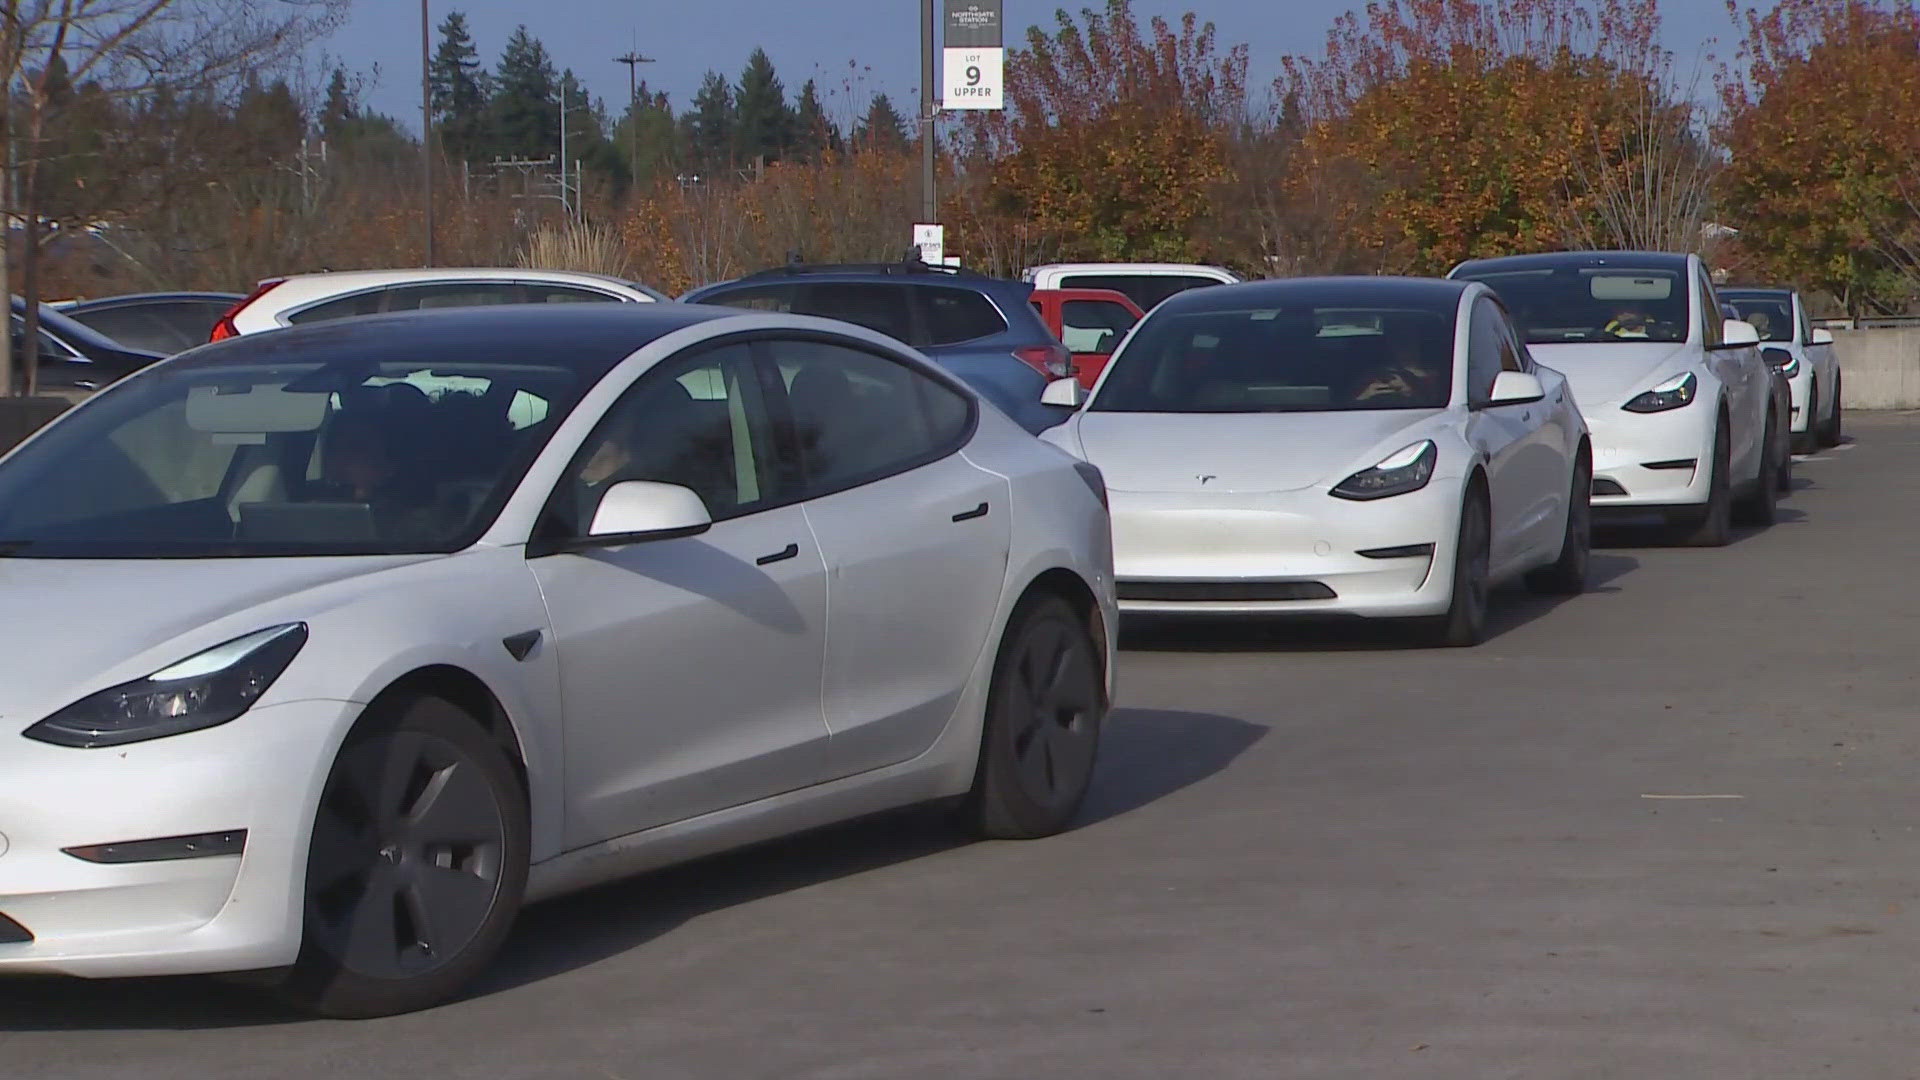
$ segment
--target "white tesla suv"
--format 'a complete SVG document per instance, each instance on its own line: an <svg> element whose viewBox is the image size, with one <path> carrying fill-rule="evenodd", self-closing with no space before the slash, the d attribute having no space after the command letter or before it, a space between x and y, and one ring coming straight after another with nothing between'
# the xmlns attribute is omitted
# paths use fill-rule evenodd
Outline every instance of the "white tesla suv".
<svg viewBox="0 0 1920 1080"><path fill-rule="evenodd" d="M1437 644L1470 645L1483 638L1489 587L1521 574L1542 591L1578 593L1586 586L1590 476L1586 430L1559 373L1531 361L1496 297L1483 285L1391 278L1334 278L1225 285L1182 293L1157 306L1132 332L1076 415L1042 436L1101 468L1110 489L1119 598L1125 612L1254 616L1312 613L1419 619ZM1071 402L1075 383L1065 379L1049 387L1054 404Z"/></svg>
<svg viewBox="0 0 1920 1080"><path fill-rule="evenodd" d="M1565 373L1594 440L1594 510L1625 517L1659 515L1676 528L1680 542L1698 546L1725 545L1735 518L1760 526L1774 522L1785 440L1776 436L1771 372L1761 355L1753 325L1725 317L1709 275L1697 256L1665 253L1578 252L1508 257L1467 262L1452 270L1453 279L1483 282L1502 296L1538 360Z"/></svg>
<svg viewBox="0 0 1920 1080"><path fill-rule="evenodd" d="M818 319L667 304L498 308L349 320L241 338L191 351L100 393L0 460L0 583L13 613L0 630L0 972L114 976L257 970L299 1004L332 1016L367 1016L424 1007L453 995L488 962L523 901L899 804L961 796L970 827L990 837L1037 837L1067 827L1088 784L1111 683L1114 610L1108 518L1098 472L1037 441L913 351L863 329Z"/></svg>
<svg viewBox="0 0 1920 1080"><path fill-rule="evenodd" d="M1763 355L1788 378L1791 396L1791 439L1796 452L1809 453L1841 443L1843 422L1842 377L1830 330L1811 326L1802 297L1796 290L1781 288L1742 288L1720 290L1721 300L1730 305L1760 333Z"/></svg>
<svg viewBox="0 0 1920 1080"><path fill-rule="evenodd" d="M512 304L643 303L667 301L664 295L643 285L599 274L522 268L409 268L312 273L265 279L217 321L210 336L213 341L249 333L340 318L421 310Z"/></svg>

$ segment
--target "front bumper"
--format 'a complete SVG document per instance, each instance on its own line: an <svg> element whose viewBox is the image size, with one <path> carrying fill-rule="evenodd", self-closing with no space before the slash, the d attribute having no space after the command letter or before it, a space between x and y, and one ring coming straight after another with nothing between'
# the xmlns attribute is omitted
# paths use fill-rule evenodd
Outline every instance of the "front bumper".
<svg viewBox="0 0 1920 1080"><path fill-rule="evenodd" d="M112 977L236 971L281 966L296 959L301 939L301 896L312 817L334 753L361 706L341 702L309 701L263 707L217 728L125 746L87 750L54 747L8 733L0 750L0 913L32 934L32 941L0 943L0 972ZM147 862L95 864L65 853L65 848L234 830L247 831L243 854Z"/></svg>
<svg viewBox="0 0 1920 1080"><path fill-rule="evenodd" d="M1702 505L1709 499L1714 413L1711 401L1698 401L1663 413L1643 414L1629 413L1614 403L1585 413L1593 452L1594 490L1592 505L1596 510L1651 511L1666 507Z"/></svg>
<svg viewBox="0 0 1920 1080"><path fill-rule="evenodd" d="M1437 477L1420 491L1369 502L1336 499L1321 488L1261 494L1110 492L1120 610L1128 614L1281 615L1353 615L1378 618L1432 615L1444 612L1450 603L1459 514L1459 478ZM1331 598L1275 599L1220 598L1238 591L1311 593L1313 584L1331 591ZM1431 553L1375 558L1358 553L1431 544Z"/></svg>

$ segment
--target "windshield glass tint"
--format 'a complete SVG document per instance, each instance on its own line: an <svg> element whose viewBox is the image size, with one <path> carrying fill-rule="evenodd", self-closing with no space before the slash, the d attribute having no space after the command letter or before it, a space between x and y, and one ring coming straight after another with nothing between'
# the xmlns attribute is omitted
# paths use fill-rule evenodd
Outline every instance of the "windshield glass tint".
<svg viewBox="0 0 1920 1080"><path fill-rule="evenodd" d="M1484 282L1500 295L1529 344L1612 342L1684 342L1688 337L1689 313L1687 278L1682 272L1615 267L1567 267L1517 271L1462 272L1457 277Z"/></svg>
<svg viewBox="0 0 1920 1080"><path fill-rule="evenodd" d="M1743 297L1722 292L1721 299L1735 309L1739 318L1750 323L1758 330L1763 341L1786 342L1793 340L1793 323L1790 300L1777 297Z"/></svg>
<svg viewBox="0 0 1920 1080"><path fill-rule="evenodd" d="M1178 413L1244 413L1436 408L1447 406L1452 384L1453 312L1357 307L1167 312L1151 315L1137 329L1089 406L1094 411Z"/></svg>
<svg viewBox="0 0 1920 1080"><path fill-rule="evenodd" d="M557 364L461 362L384 363L320 360L259 365L226 363L170 366L102 395L0 464L0 556L59 558L163 558L396 553L454 551L477 539L583 388L574 372Z"/></svg>

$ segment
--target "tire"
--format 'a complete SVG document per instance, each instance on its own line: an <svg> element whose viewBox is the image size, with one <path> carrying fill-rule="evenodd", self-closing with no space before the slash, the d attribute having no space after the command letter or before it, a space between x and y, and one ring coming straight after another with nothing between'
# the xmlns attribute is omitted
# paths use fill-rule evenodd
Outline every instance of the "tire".
<svg viewBox="0 0 1920 1080"><path fill-rule="evenodd" d="M1734 510L1734 515L1740 524L1754 526L1771 526L1778 520L1779 477L1781 453L1775 419L1770 412L1763 436L1761 463L1751 492L1740 499ZM1790 469L1790 456L1787 460Z"/></svg>
<svg viewBox="0 0 1920 1080"><path fill-rule="evenodd" d="M1819 412L1820 397L1819 385L1816 380L1810 387L1807 409L1807 426L1805 431L1792 436L1794 452L1798 454L1811 454L1818 450L1824 441L1824 429Z"/></svg>
<svg viewBox="0 0 1920 1080"><path fill-rule="evenodd" d="M1462 648L1478 645L1485 637L1490 588L1490 514L1486 498L1478 489L1470 489L1463 503L1456 547L1449 608L1446 614L1421 621L1420 635L1431 647Z"/></svg>
<svg viewBox="0 0 1920 1080"><path fill-rule="evenodd" d="M1529 589L1539 594L1569 596L1585 593L1587 587L1591 545L1591 503L1592 471L1590 462L1582 458L1575 466L1566 529L1560 556L1554 563L1529 571L1525 580Z"/></svg>
<svg viewBox="0 0 1920 1080"><path fill-rule="evenodd" d="M1678 525L1678 543L1683 546L1700 547L1718 547L1727 545L1731 540L1731 496L1728 473L1730 469L1730 448L1725 425L1723 421L1716 424L1714 451L1708 501L1704 506L1690 512L1685 520Z"/></svg>
<svg viewBox="0 0 1920 1080"><path fill-rule="evenodd" d="M1843 441L1843 413L1841 391L1841 378L1836 374L1831 415L1820 434L1820 441L1824 446L1831 447L1839 446Z"/></svg>
<svg viewBox="0 0 1920 1080"><path fill-rule="evenodd" d="M302 950L279 992L303 1011L334 1018L365 1018L415 1011L448 1001L489 965L508 933L524 897L530 846L527 802L511 761L474 718L445 700L422 696L375 708L341 749L323 791L307 865Z"/></svg>
<svg viewBox="0 0 1920 1080"><path fill-rule="evenodd" d="M1010 619L998 649L988 697L981 750L973 786L962 810L969 831L990 839L1031 839L1055 834L1069 826L1089 788L1107 704L1100 651L1090 630L1065 601L1052 595L1024 599Z"/></svg>

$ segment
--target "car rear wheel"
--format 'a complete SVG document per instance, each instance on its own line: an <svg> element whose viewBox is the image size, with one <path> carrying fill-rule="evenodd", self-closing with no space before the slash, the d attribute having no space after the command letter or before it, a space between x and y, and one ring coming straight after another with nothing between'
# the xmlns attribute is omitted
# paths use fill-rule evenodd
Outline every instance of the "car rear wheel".
<svg viewBox="0 0 1920 1080"><path fill-rule="evenodd" d="M475 719L444 699L418 697L376 708L344 745L325 784L313 831L304 890L304 938L300 956L281 989L295 1005L319 1015L354 1019L420 1010L448 1000L487 966L503 941L522 902L528 869L529 829L525 798L508 756Z"/></svg>
<svg viewBox="0 0 1920 1080"><path fill-rule="evenodd" d="M1839 446L1843 440L1843 411L1841 393L1841 378L1836 374L1834 387L1831 414L1822 431L1820 441L1827 447Z"/></svg>
<svg viewBox="0 0 1920 1080"><path fill-rule="evenodd" d="M1572 482L1565 535L1560 556L1554 563L1529 571L1525 583L1534 592L1551 595L1577 595L1586 591L1591 548L1591 496L1592 480L1590 463L1584 459L1576 463Z"/></svg>
<svg viewBox="0 0 1920 1080"><path fill-rule="evenodd" d="M1710 464L1709 495L1705 505L1688 512L1678 527L1680 544L1684 546L1705 547L1725 546L1731 539L1731 495L1728 478L1730 450L1725 423L1716 424L1713 458Z"/></svg>
<svg viewBox="0 0 1920 1080"><path fill-rule="evenodd" d="M1777 437L1776 422L1770 413L1766 426L1761 451L1762 456L1759 471L1750 493L1741 499L1735 511L1740 524L1758 526L1769 526L1777 522L1778 514L1777 502L1781 488L1779 483L1780 459L1784 456ZM1790 468L1790 456L1787 460Z"/></svg>
<svg viewBox="0 0 1920 1080"><path fill-rule="evenodd" d="M1470 489L1463 502L1454 562L1450 605L1446 614L1423 621L1420 634L1433 647L1472 647L1484 640L1491 587L1490 568L1490 533L1489 510L1485 496L1477 489Z"/></svg>
<svg viewBox="0 0 1920 1080"><path fill-rule="evenodd" d="M1068 603L1058 597L1044 596L1023 601L1010 620L999 647L988 697L981 751L974 784L965 804L965 818L974 832L991 839L1029 839L1059 833L1072 821L1090 784L1106 702L1099 647L1090 631Z"/></svg>

